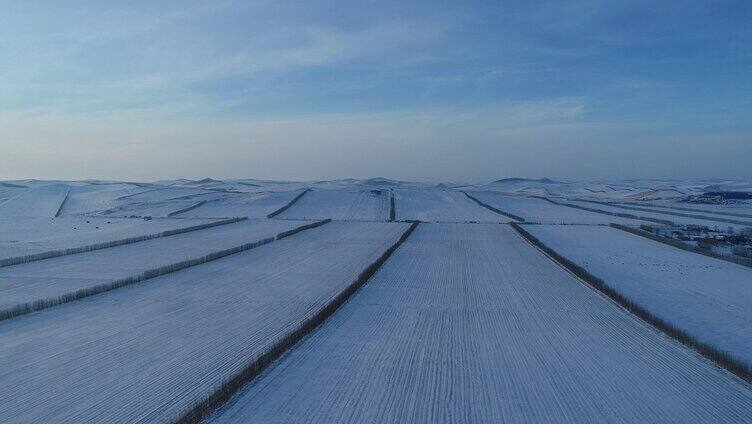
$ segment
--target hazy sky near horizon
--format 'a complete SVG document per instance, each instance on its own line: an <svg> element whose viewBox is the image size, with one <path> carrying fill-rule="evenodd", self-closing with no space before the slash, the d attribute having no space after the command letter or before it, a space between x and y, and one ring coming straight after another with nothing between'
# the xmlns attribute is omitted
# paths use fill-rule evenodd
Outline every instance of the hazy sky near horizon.
<svg viewBox="0 0 752 424"><path fill-rule="evenodd" d="M179 1L0 1L0 179L35 178L148 180L183 177L310 179L380 176L416 180L486 180L514 176L580 179L643 178L752 178L752 1L569 0L565 1Z"/></svg>

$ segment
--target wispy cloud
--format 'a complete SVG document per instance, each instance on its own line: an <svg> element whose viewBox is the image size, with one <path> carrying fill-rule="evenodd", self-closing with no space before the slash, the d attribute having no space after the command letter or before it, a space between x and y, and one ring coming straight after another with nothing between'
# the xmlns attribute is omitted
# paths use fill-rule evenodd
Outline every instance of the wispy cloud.
<svg viewBox="0 0 752 424"><path fill-rule="evenodd" d="M291 3L267 1L134 1L129 3L32 1L14 3L3 16L0 35L0 167L6 178L34 169L54 175L124 177L143 168L142 178L229 172L233 175L298 178L362 174L382 168L407 179L444 172L460 179L463 172L491 176L504 166L504 174L560 164L556 156L572 161L571 169L586 169L573 155L602 160L630 143L656 142L660 148L702 135L733 150L752 127L747 118L752 96L750 39L742 3L723 0L713 5L702 1L656 3L645 0L582 0L545 2L442 2L386 2L318 1ZM698 156L716 155L709 143L695 142L705 150ZM412 171L398 175L399 166ZM629 165L616 156L615 164Z"/></svg>

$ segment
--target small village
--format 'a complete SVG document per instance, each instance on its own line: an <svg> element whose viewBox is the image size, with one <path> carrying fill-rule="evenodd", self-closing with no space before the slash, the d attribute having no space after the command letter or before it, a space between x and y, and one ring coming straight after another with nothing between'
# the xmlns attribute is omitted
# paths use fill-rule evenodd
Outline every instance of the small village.
<svg viewBox="0 0 752 424"><path fill-rule="evenodd" d="M684 242L702 249L725 255L733 255L746 258L752 258L752 227L748 227L735 231L733 227L722 229L716 226L710 227L701 225L683 224L666 225L662 224L644 224L639 228L655 235Z"/></svg>

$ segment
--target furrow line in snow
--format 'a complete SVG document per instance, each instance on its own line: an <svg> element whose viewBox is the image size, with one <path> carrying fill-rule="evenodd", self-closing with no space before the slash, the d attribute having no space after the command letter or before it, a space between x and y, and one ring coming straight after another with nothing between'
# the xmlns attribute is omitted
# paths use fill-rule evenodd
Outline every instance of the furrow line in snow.
<svg viewBox="0 0 752 424"><path fill-rule="evenodd" d="M650 311L628 298L602 280L546 245L540 240L524 229L518 223L511 223L512 227L523 237L533 245L545 253L553 260L583 281L608 297L634 315L675 340L699 353L699 354L734 374L746 382L752 382L752 366L736 358L729 353L712 345L699 340L689 333L657 316Z"/></svg>
<svg viewBox="0 0 752 424"><path fill-rule="evenodd" d="M83 246L54 250L15 257L0 259L0 267L14 265L58 257L82 253L134 243L196 231L246 220L246 217L226 219L187 227L163 231L162 232L92 244Z"/></svg>
<svg viewBox="0 0 752 424"><path fill-rule="evenodd" d="M332 221L324 220L305 225L279 233L274 236L213 252L206 255L146 270L136 275L118 279L105 283L87 287L55 296L15 305L9 308L0 310L0 321L5 320L85 298L131 285L147 281L154 278L199 265L252 249L295 234L305 230L318 227Z"/></svg>
<svg viewBox="0 0 752 424"><path fill-rule="evenodd" d="M260 374L273 362L321 324L339 308L361 287L367 282L416 229L419 223L414 221L402 234L398 240L392 245L377 259L362 271L356 279L309 318L304 321L297 327L271 346L267 351L248 364L239 373L227 380L210 395L187 411L175 420L176 423L194 423L201 422L203 418L227 401L238 391Z"/></svg>

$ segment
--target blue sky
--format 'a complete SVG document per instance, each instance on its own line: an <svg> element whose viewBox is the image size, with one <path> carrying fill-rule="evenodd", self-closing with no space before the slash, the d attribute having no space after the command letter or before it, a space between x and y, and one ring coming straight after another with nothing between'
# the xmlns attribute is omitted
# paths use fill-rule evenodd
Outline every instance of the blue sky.
<svg viewBox="0 0 752 424"><path fill-rule="evenodd" d="M420 180L485 180L513 176L595 179L651 177L662 178L752 178L752 3L744 1L429 1L305 1L139 1L125 2L0 0L0 178L78 178L151 179L185 177L312 179L379 176Z"/></svg>

